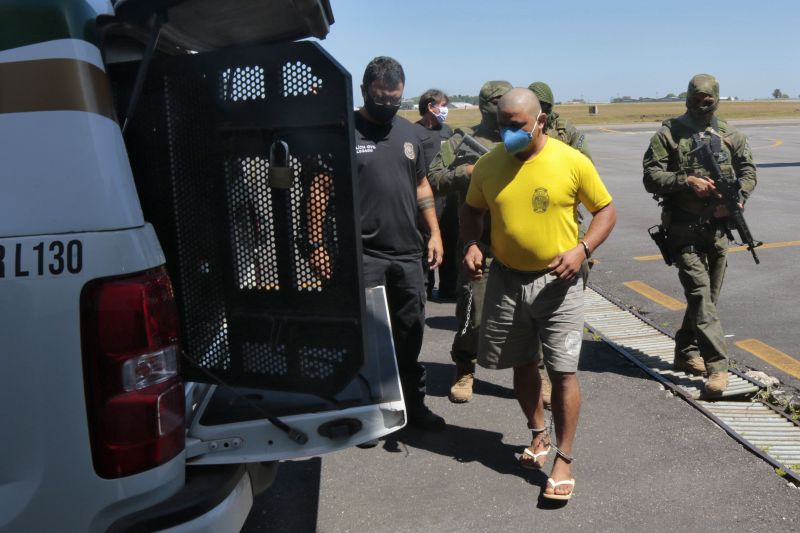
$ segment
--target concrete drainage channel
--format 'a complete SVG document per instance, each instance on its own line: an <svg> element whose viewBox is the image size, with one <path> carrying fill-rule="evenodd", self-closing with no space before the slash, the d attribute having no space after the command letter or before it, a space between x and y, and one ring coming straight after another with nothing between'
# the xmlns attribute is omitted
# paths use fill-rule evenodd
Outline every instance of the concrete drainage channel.
<svg viewBox="0 0 800 533"><path fill-rule="evenodd" d="M716 423L730 435L760 457L785 473L786 477L800 485L800 426L783 413L762 402L750 398L764 387L735 369L731 371L729 387L719 400L713 401L703 398L704 378L692 376L672 370L674 354L674 338L639 315L614 302L590 285L585 292L586 313L585 320L588 329L675 394L680 396Z"/></svg>

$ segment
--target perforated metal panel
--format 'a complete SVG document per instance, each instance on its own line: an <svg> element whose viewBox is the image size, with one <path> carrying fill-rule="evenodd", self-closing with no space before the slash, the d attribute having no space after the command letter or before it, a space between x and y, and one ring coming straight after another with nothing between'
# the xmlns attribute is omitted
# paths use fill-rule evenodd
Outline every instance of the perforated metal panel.
<svg viewBox="0 0 800 533"><path fill-rule="evenodd" d="M191 379L210 381L205 369L231 384L327 394L340 390L356 375L364 359L364 293L361 278L361 253L353 163L353 110L350 76L315 43L306 42L223 51L154 61L137 112L125 137L146 217L155 227L167 256L167 265L175 285L182 317L184 350L196 366L188 368ZM126 102L125 89L132 84L136 65L122 65L110 70L121 102ZM275 149L288 144L288 157L278 158Z"/></svg>
<svg viewBox="0 0 800 533"><path fill-rule="evenodd" d="M263 68L259 66L246 66L244 67L230 68L222 71L219 76L220 88L220 99L225 100L240 101L266 99L265 77Z"/></svg>
<svg viewBox="0 0 800 533"><path fill-rule="evenodd" d="M322 88L323 81L314 74L311 67L299 61L284 63L283 70L283 97L292 96L315 94Z"/></svg>

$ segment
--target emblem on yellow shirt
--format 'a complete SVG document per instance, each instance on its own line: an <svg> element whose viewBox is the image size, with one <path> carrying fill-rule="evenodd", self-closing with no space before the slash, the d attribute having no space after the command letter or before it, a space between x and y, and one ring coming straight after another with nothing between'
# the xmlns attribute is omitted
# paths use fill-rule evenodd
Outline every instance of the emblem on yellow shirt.
<svg viewBox="0 0 800 533"><path fill-rule="evenodd" d="M548 192L546 188L535 188L534 195L532 201L533 210L537 213L544 213L547 209L549 205L549 197Z"/></svg>
<svg viewBox="0 0 800 533"><path fill-rule="evenodd" d="M408 142L404 142L404 153L407 158L411 160L415 159L414 147L413 147L412 143Z"/></svg>

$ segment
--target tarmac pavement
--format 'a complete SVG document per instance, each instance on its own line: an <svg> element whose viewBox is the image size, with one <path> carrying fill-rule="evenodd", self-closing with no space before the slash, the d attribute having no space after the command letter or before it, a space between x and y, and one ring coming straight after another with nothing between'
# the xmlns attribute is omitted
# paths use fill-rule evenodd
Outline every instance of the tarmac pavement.
<svg viewBox="0 0 800 533"><path fill-rule="evenodd" d="M798 360L800 343L800 288L795 278L800 257L797 207L800 203L798 176L800 169L800 119L770 119L732 122L749 140L758 169L758 184L745 209L745 216L754 238L769 243L796 243L780 248L756 248L762 264L757 265L748 252L731 253L718 307L723 329L727 337L730 356L742 366L762 371L781 380L783 384L795 390L800 389L800 375L785 373L736 345L737 340L756 339ZM639 261L634 257L658 255L658 249L647 234L647 228L659 222L660 209L642 185L642 158L657 123L596 127L586 132L595 164L613 196L618 212L618 221L613 233L595 254L598 262L592 273L592 281L612 297L634 308L668 331L675 332L680 325L684 311L670 310L623 285L627 281L638 280L681 302L685 300L676 269L665 265L662 260Z"/></svg>
<svg viewBox="0 0 800 533"><path fill-rule="evenodd" d="M428 402L432 409L446 418L448 425L443 433L426 433L408 428L389 436L377 447L367 451L355 448L309 460L283 463L273 486L258 498L243 532L424 532L557 531L796 531L800 518L800 492L683 400L674 397L607 346L585 335L579 374L584 402L574 452L575 497L564 507L551 508L541 502L539 496L552 464L552 455L544 472L530 472L519 467L514 457L531 439L511 389L511 371L478 370L473 402L453 405L447 398L452 370L448 351L455 327L453 303L429 303L425 344L421 358L429 367Z"/></svg>
<svg viewBox="0 0 800 533"><path fill-rule="evenodd" d="M551 467L553 453L543 473L520 469L514 455L530 442L530 434L511 390L511 371L478 371L473 402L457 405L446 399L453 370L448 353L455 328L454 304L429 302L425 342L421 358L428 367L429 406L449 423L444 433L424 433L408 428L391 435L372 450L351 449L317 458L281 464L275 484L257 499L243 532L407 532L572 531L747 531L770 532L797 531L800 520L800 491L683 400L673 397L609 347L585 336L580 368L583 404L574 451L575 496L564 508L544 506L539 497ZM591 281L608 294L634 308L667 330L676 330L684 313L667 309L622 285L624 281L641 280L680 301L683 297L676 272L659 261L638 262L633 257L658 253L645 230L658 220L658 207L641 186L641 159L655 124L586 127L595 163L614 196L620 217L610 240L599 249ZM799 381L733 345L737 339L755 337L797 358L800 310L794 277L800 246L758 251L763 263L756 266L748 253L732 254L719 309L734 359L778 377L792 388L800 385ZM759 184L745 214L755 237L768 242L796 241L799 190L796 180L800 123L796 119L734 122L749 137L759 169Z"/></svg>

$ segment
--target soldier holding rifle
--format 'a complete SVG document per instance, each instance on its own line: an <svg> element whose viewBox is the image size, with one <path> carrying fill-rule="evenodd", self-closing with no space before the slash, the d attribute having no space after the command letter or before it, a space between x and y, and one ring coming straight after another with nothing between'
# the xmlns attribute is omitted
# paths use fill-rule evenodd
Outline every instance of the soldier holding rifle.
<svg viewBox="0 0 800 533"><path fill-rule="evenodd" d="M501 141L497 120L497 101L513 87L508 81L487 81L480 90L479 99L481 122L466 132L459 129L448 141L442 144L441 151L434 159L429 169L429 176L433 190L438 195L449 195L448 202L456 201L457 205L448 207L458 208L463 204L475 163L482 153L468 142L463 142L465 135L470 135L482 145L490 149ZM461 266L459 270L456 307L457 329L451 348L451 358L457 366L449 396L450 400L456 403L468 402L472 397L473 384L478 345L478 336L486 279L470 281ZM489 246L488 228L481 240L483 248L488 252ZM463 256L462 244L457 247L459 258Z"/></svg>
<svg viewBox="0 0 800 533"><path fill-rule="evenodd" d="M687 307L682 324L676 335L674 369L697 375L708 375L705 392L709 395L721 395L728 386L728 353L716 307L726 268L726 256L732 223L757 260L753 248L760 245L751 238L741 212L744 204L756 186L756 169L746 137L715 114L719 104L719 84L712 75L700 74L693 77L689 83L686 102L687 112L679 117L667 120L652 138L643 160L645 189L659 198L662 209L662 223L657 231L651 231L660 246L667 262L676 264L687 301Z"/></svg>

